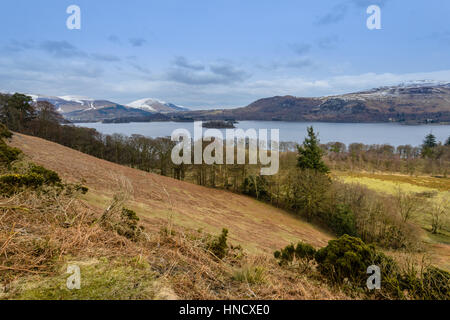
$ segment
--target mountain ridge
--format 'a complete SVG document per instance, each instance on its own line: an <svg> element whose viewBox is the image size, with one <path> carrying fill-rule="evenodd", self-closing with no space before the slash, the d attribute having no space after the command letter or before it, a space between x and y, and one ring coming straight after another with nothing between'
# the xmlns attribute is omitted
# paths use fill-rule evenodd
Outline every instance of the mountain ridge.
<svg viewBox="0 0 450 320"><path fill-rule="evenodd" d="M425 84L403 85L377 88L359 92L321 97L274 96L257 100L245 107L230 109L205 110L186 112L181 112L177 115L198 120L232 120L311 121L334 122L394 122L411 123L450 122L450 83L434 84Z"/></svg>
<svg viewBox="0 0 450 320"><path fill-rule="evenodd" d="M369 123L378 122L395 122L411 124L430 123L450 123L450 83L423 80L414 82L402 83L396 86L386 86L344 94L315 97L298 97L290 95L261 98L244 107L226 109L188 110L184 107L153 98L143 98L124 105L106 100L97 100L84 97L72 96L60 96L30 95L34 102L41 101L47 101L55 105L58 111L69 121L82 122L102 121L115 122L139 121L144 122L156 121L233 120L242 121L246 120L283 121L353 122Z"/></svg>
<svg viewBox="0 0 450 320"><path fill-rule="evenodd" d="M102 99L94 99L86 97L69 95L63 96L50 96L38 94L26 94L32 98L34 103L41 101L46 101L52 103L56 108L67 120L75 122L110 121L117 119L158 119L161 117L155 117L155 114L163 113L162 114L181 111L187 111L188 109L177 105L156 99L150 98L141 99L125 105Z"/></svg>

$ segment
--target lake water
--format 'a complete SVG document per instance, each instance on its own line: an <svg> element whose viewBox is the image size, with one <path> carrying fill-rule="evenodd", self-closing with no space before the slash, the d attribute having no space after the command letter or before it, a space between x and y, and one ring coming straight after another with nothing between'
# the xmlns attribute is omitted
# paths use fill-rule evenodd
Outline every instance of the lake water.
<svg viewBox="0 0 450 320"><path fill-rule="evenodd" d="M450 125L402 125L394 123L319 123L271 121L240 121L235 127L246 130L250 128L259 129L279 129L280 141L302 142L306 134L306 128L312 125L319 136L322 143L337 141L347 144L358 142L366 144L389 144L395 146L407 144L415 146L420 145L427 134L432 133L437 137L437 140L443 142L450 136ZM155 137L170 136L175 129L182 128L188 129L193 136L193 122L150 122L142 123L125 123L115 124L93 123L79 123L78 126L93 128L104 134L112 134L117 133L127 135L138 134L149 137ZM224 135L225 130L221 129Z"/></svg>

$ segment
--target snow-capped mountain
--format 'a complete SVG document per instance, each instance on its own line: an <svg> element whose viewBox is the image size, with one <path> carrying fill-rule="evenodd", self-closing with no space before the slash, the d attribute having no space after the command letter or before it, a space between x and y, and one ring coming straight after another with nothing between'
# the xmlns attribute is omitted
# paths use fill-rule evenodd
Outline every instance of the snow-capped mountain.
<svg viewBox="0 0 450 320"><path fill-rule="evenodd" d="M58 111L64 114L76 111L94 110L103 108L108 107L112 107L120 104L105 100L97 100L85 97L77 96L47 96L45 95L27 94L32 98L34 102L41 101L47 101L51 103L55 106Z"/></svg>
<svg viewBox="0 0 450 320"><path fill-rule="evenodd" d="M32 98L34 102L43 101L47 101L54 105L59 112L68 120L73 121L98 121L109 120L117 118L128 118L132 119L145 118L154 118L156 114L167 113L171 113L180 111L189 110L182 107L156 99L142 99L131 103L126 106L122 104L117 103L106 100L99 100L86 97L70 95L60 96L52 96L37 94L26 94Z"/></svg>
<svg viewBox="0 0 450 320"><path fill-rule="evenodd" d="M418 81L405 82L395 86L386 86L364 91L336 96L332 96L331 98L338 97L347 100L353 99L364 100L369 100L374 99L385 100L407 98L413 97L416 99L434 99L438 97L445 97L444 100L448 100L449 91L450 87L450 83L427 80L420 80ZM331 97L323 97L327 99Z"/></svg>
<svg viewBox="0 0 450 320"><path fill-rule="evenodd" d="M151 98L145 98L138 100L134 101L127 104L128 107L144 110L149 112L158 113L168 113L180 111L187 111L188 109L184 107L180 106L160 100Z"/></svg>
<svg viewBox="0 0 450 320"><path fill-rule="evenodd" d="M65 96L51 96L36 94L26 94L33 98L33 102L42 101L47 101L55 105L58 111L64 114L75 112L101 109L119 106L124 106L121 104L105 100L100 100L92 99L87 97L67 95ZM180 111L185 111L189 109L157 99L147 98L145 99L141 99L130 103L126 105L128 107L138 109L152 113L168 113Z"/></svg>

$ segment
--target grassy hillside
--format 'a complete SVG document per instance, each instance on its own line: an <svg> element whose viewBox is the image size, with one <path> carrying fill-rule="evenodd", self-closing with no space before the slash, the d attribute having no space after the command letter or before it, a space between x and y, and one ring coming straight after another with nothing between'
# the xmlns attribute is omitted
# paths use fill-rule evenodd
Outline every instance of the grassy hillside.
<svg viewBox="0 0 450 320"><path fill-rule="evenodd" d="M73 182L82 182L89 187L90 192L86 196L86 200L93 206L101 210L108 205L118 188L128 187L131 196L128 206L136 211L149 228L170 219L177 225L218 233L223 228L229 228L231 240L236 240L247 249L254 252L266 252L272 254L273 250L292 241L303 240L315 246L323 246L333 236L292 216L284 211L248 197L221 190L204 187L108 162L39 138L19 134L15 134L10 144L20 149L33 161L59 173L63 179Z"/></svg>
<svg viewBox="0 0 450 320"><path fill-rule="evenodd" d="M335 240L327 233L283 211L250 198L221 190L202 187L107 162L41 139L15 133L9 144L17 148L9 150L3 143L2 155L11 152L13 160L2 166L0 208L0 299L272 299L378 299L419 298L444 299L449 295L448 281L450 274L423 263L423 272L418 273L417 260L411 255L392 252L387 256L373 246L347 235ZM366 267L373 263L380 265L383 272L383 290L369 291L365 289ZM80 268L82 285L80 290L69 290L66 285L68 278L67 267L74 264ZM344 253L353 261L335 260ZM296 242L297 246L285 245Z"/></svg>
<svg viewBox="0 0 450 320"><path fill-rule="evenodd" d="M0 252L0 299L241 299L346 299L351 298L339 288L331 286L314 275L280 267L273 257L274 250L291 242L301 239L322 248L332 236L281 211L250 198L223 191L206 188L110 163L41 139L15 133L9 144L15 146L24 152L24 157L14 166L27 167L31 163L40 164L59 173L63 181L86 186L90 190L85 194L68 192L60 193L50 188L23 191L14 196L0 198ZM139 218L139 240L129 239L113 231L124 222L122 217L113 223L101 223L106 211L114 212L117 202L136 211ZM220 261L210 252L216 236L224 226L229 229L228 251ZM70 290L66 288L67 266L79 265L82 277L81 290Z"/></svg>

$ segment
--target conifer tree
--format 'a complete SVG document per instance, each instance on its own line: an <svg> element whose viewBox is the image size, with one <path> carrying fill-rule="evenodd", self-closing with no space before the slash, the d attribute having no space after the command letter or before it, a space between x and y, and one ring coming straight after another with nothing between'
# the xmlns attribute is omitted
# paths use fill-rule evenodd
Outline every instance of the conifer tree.
<svg viewBox="0 0 450 320"><path fill-rule="evenodd" d="M423 158L424 157L432 157L433 155L433 149L437 146L436 137L431 133L425 137L425 138L422 145L422 150L421 150Z"/></svg>
<svg viewBox="0 0 450 320"><path fill-rule="evenodd" d="M318 138L314 131L313 126L307 128L308 135L303 142L302 146L298 146L298 155L299 155L297 164L299 168L304 169L310 169L322 173L328 173L329 169L323 161L322 159L323 151L320 147Z"/></svg>

